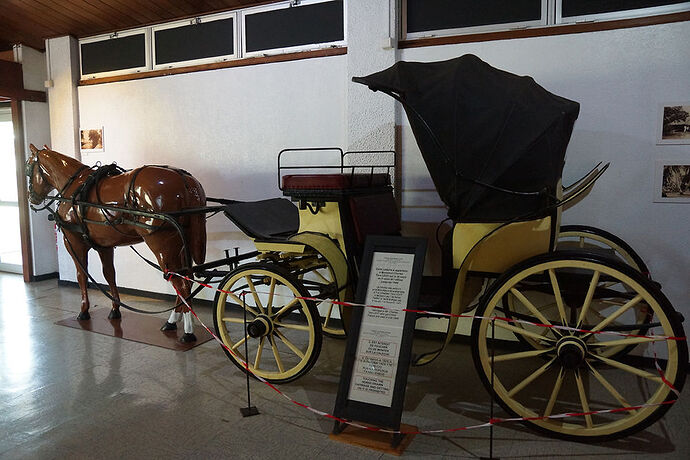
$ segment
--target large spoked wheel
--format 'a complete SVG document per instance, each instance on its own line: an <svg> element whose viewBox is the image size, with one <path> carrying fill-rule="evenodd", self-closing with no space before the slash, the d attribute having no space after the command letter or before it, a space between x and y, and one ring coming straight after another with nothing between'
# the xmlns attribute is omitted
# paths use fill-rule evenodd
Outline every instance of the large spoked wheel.
<svg viewBox="0 0 690 460"><path fill-rule="evenodd" d="M250 373L273 383L285 383L296 379L308 372L316 361L321 349L322 339L319 314L312 302L301 298L310 295L290 273L269 264L253 263L240 266L225 277L220 284L220 289L215 298L214 322L217 334L231 351L224 349L229 358L242 370L246 371L244 362L248 361ZM243 299L246 307L247 334L244 330ZM245 356L245 341L248 349Z"/></svg>
<svg viewBox="0 0 690 460"><path fill-rule="evenodd" d="M604 250L610 255L620 259L640 272L644 274L649 274L649 270L645 263L632 247L623 240L615 235L604 230L595 227L580 225L566 225L560 227L556 249L561 250L586 249Z"/></svg>
<svg viewBox="0 0 690 460"><path fill-rule="evenodd" d="M338 289L335 275L332 268L323 256L318 255L318 262L313 269L299 276L303 285L308 289L310 293L325 300L316 303L316 307L320 315L322 332L327 336L335 338L344 338L346 336L339 313L339 307L331 301L334 300L339 300Z"/></svg>
<svg viewBox="0 0 690 460"><path fill-rule="evenodd" d="M572 440L602 441L623 437L644 429L662 416L677 397L670 385L680 391L685 380L688 352L685 340L664 340L658 336L685 337L677 314L664 296L652 282L628 265L599 256L578 251L562 251L532 258L509 270L493 283L478 310L472 329L473 355L476 367L485 386L494 393L496 400L511 414L532 419L524 422L538 430L557 437ZM651 336L648 328L653 327L654 337L634 337L562 330L496 320L494 329L488 317L503 316L501 305L508 293L515 297L538 323L557 326L568 326L592 331L631 334L638 331ZM646 370L637 362L617 357L610 350L637 346L647 356L657 355L663 375L653 368ZM535 291L545 295L550 294L555 301L555 313L541 311ZM634 309L645 309L652 323L640 324L635 313L628 316L630 323L620 322ZM596 303L607 303L610 309L599 309L594 322L588 322L588 313ZM546 418L565 413L579 413L583 415L560 418ZM522 342L511 340L511 333L530 339ZM643 406L633 410L616 410L632 406ZM613 410L608 413L591 414L599 410Z"/></svg>

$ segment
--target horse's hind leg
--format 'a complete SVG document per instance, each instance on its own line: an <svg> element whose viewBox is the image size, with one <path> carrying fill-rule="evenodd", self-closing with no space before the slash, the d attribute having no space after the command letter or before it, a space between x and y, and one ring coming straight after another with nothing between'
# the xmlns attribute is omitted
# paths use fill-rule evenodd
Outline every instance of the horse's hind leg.
<svg viewBox="0 0 690 460"><path fill-rule="evenodd" d="M64 237L65 245L75 264L77 275L77 279L81 293L81 309L77 319L80 320L90 320L89 308L90 306L87 289L88 285L88 276L86 270L88 270L88 253L89 247L82 241L80 237L70 232L64 231Z"/></svg>
<svg viewBox="0 0 690 460"><path fill-rule="evenodd" d="M162 270L181 271L186 268L186 263L180 237L175 231L166 230L162 230L152 234L143 236L146 243L155 255ZM174 330L178 328L176 324L182 316L184 327L184 333L180 340L183 342L193 342L197 340L193 332L193 323L191 311L180 301L161 330ZM184 298L189 297L192 285L190 281L177 276L172 276L171 281L178 294Z"/></svg>
<svg viewBox="0 0 690 460"><path fill-rule="evenodd" d="M120 295L116 283L116 278L113 260L114 252L114 248L110 247L111 248L99 248L97 249L102 265L102 271L105 279L109 286L111 294L114 300L112 302L112 308L108 316L108 319L121 319L121 313L119 309Z"/></svg>

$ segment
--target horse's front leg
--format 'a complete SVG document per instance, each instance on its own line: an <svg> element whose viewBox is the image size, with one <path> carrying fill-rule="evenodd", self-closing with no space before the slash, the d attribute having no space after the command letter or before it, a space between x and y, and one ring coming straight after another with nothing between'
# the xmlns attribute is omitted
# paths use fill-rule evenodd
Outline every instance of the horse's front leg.
<svg viewBox="0 0 690 460"><path fill-rule="evenodd" d="M171 319L174 314L179 321L179 315L182 315L184 328L184 333L180 340L182 342L195 342L197 339L194 333L192 313L186 305L181 300L177 301L180 303L171 314ZM177 277L173 277L171 281L178 293L185 299L189 297L192 287L191 282L185 279Z"/></svg>
<svg viewBox="0 0 690 460"><path fill-rule="evenodd" d="M90 306L87 289L88 285L88 252L89 248L78 235L65 231L64 238L65 245L75 264L77 275L77 279L81 293L81 308L77 320L90 320L89 308Z"/></svg>
<svg viewBox="0 0 690 460"><path fill-rule="evenodd" d="M119 309L120 295L116 283L116 277L113 259L114 255L114 247L109 248L99 248L97 249L102 265L102 272L105 279L109 286L111 294L114 300L112 300L112 308L108 316L108 319L121 319L121 313Z"/></svg>

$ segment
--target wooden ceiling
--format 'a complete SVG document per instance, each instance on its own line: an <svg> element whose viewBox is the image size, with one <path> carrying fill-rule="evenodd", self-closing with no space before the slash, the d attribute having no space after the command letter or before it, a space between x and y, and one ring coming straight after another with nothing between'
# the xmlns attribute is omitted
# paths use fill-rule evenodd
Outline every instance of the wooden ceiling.
<svg viewBox="0 0 690 460"><path fill-rule="evenodd" d="M265 0L0 0L0 51L10 49L15 44L24 44L39 50L45 49L44 39L67 35L71 35L77 38L158 23L216 12L274 2Z"/></svg>

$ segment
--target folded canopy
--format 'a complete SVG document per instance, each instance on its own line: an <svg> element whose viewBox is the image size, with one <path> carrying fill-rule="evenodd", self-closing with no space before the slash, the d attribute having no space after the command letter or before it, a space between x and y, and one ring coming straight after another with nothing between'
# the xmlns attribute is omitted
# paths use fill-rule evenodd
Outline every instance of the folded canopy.
<svg viewBox="0 0 690 460"><path fill-rule="evenodd" d="M496 222L536 217L547 212L555 197L564 164L565 153L579 109L579 103L552 94L537 84L530 76L519 76L494 68L474 55L465 55L448 61L424 63L402 61L385 70L363 77L354 77L353 81L364 84L374 91L382 91L396 98L403 104L415 137L440 197L449 206L449 216L456 220Z"/></svg>

